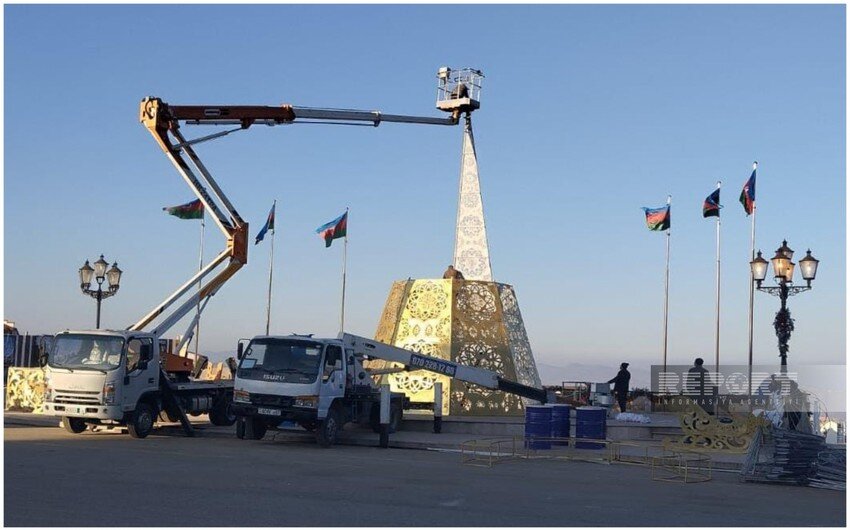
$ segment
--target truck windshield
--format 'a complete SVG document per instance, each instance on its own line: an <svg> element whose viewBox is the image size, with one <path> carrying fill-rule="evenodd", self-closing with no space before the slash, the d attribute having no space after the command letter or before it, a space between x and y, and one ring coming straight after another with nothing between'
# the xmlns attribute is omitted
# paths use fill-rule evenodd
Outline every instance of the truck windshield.
<svg viewBox="0 0 850 530"><path fill-rule="evenodd" d="M305 341L296 341L281 339L258 339L251 342L245 351L238 370L237 377L273 381L307 383L315 381L318 375L322 344Z"/></svg>
<svg viewBox="0 0 850 530"><path fill-rule="evenodd" d="M124 341L123 337L96 335L69 335L59 334L54 341L53 353L49 355L49 366L58 368L92 370L111 370L117 368L120 364Z"/></svg>

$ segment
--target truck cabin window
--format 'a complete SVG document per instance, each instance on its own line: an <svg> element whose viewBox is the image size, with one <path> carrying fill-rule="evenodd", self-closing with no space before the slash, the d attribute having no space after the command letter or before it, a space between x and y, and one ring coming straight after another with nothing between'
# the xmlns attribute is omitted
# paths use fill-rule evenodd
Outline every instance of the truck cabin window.
<svg viewBox="0 0 850 530"><path fill-rule="evenodd" d="M113 337L97 335L67 335L61 334L56 337L53 347L53 352L49 357L49 363L51 367L75 370L111 370L116 368L120 365L124 339L120 337Z"/></svg>
<svg viewBox="0 0 850 530"><path fill-rule="evenodd" d="M336 370L342 370L342 364L341 349L337 346L328 346L325 357L325 361L323 371L323 381L328 380L332 373Z"/></svg>
<svg viewBox="0 0 850 530"><path fill-rule="evenodd" d="M141 341L138 339L131 339L128 344L126 372L129 373L137 369L139 359L140 361Z"/></svg>
<svg viewBox="0 0 850 530"><path fill-rule="evenodd" d="M322 344L314 342L267 338L251 341L245 350L237 371L237 377L256 380L297 383L311 383L317 380L319 372L319 365L321 358Z"/></svg>

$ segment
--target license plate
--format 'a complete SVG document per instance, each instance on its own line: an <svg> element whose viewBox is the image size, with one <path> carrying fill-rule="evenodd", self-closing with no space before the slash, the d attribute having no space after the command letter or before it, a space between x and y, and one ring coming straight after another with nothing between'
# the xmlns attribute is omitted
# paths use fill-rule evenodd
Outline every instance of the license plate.
<svg viewBox="0 0 850 530"><path fill-rule="evenodd" d="M258 414L265 415L275 416L279 416L281 415L281 411L277 409L265 408L261 407L257 409Z"/></svg>

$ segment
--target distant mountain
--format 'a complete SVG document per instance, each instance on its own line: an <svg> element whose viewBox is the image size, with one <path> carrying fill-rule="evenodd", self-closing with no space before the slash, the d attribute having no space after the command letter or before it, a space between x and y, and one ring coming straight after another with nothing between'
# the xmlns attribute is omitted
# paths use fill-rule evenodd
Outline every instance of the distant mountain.
<svg viewBox="0 0 850 530"><path fill-rule="evenodd" d="M570 363L563 366L552 365L538 362L537 367L540 374L541 380L544 385L559 385L563 382L606 382L615 377L619 369L619 364L612 365L608 364ZM648 364L645 368L630 366L628 369L631 374L631 387L649 387L650 379L650 372Z"/></svg>

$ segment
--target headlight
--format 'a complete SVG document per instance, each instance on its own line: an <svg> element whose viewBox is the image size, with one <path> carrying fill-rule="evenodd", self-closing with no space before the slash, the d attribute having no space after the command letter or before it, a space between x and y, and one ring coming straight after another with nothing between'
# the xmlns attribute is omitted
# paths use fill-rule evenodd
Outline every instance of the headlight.
<svg viewBox="0 0 850 530"><path fill-rule="evenodd" d="M114 404L115 400L115 385L112 381L104 384L103 391L103 401L105 405Z"/></svg>
<svg viewBox="0 0 850 530"><path fill-rule="evenodd" d="M246 391L239 389L234 389L233 402L239 402L250 403L250 393Z"/></svg>
<svg viewBox="0 0 850 530"><path fill-rule="evenodd" d="M312 408L316 408L318 404L318 396L299 396L295 398L294 405L296 407Z"/></svg>

